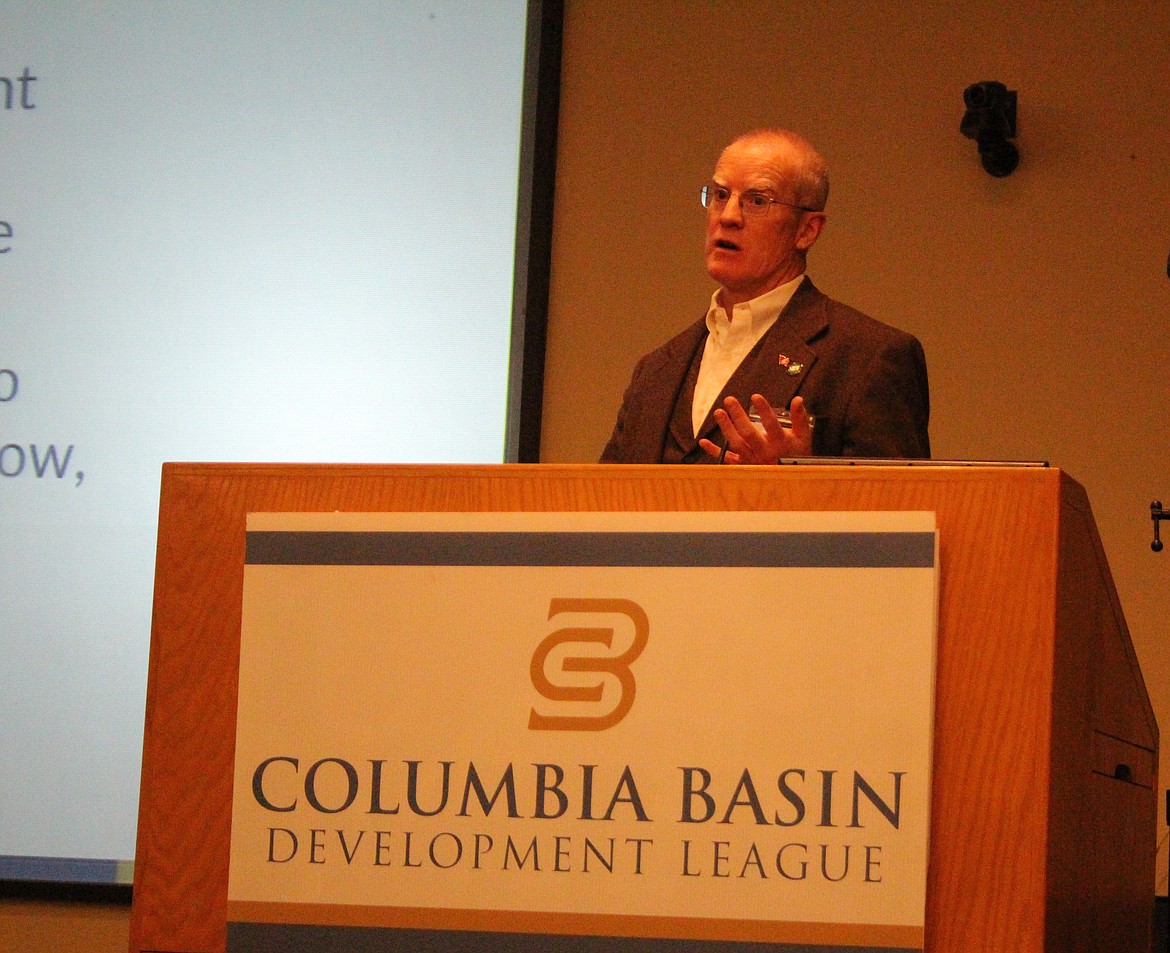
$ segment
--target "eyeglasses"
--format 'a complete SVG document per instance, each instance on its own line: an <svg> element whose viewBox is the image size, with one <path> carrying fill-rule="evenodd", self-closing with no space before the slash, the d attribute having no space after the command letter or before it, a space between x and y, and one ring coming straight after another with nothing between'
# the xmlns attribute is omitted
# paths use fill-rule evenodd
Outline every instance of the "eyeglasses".
<svg viewBox="0 0 1170 953"><path fill-rule="evenodd" d="M744 217L759 217L766 214L774 203L803 211L814 212L818 210L812 208L776 199L764 192L749 189L739 194L739 207ZM702 187L700 195L702 205L710 211L720 212L726 207L733 193L731 189L713 182Z"/></svg>

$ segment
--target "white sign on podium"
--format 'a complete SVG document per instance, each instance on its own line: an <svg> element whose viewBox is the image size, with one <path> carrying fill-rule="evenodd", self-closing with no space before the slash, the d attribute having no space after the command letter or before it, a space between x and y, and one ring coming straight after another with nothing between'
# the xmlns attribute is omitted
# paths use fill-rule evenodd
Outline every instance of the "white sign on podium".
<svg viewBox="0 0 1170 953"><path fill-rule="evenodd" d="M482 950L673 950L755 949L922 950L931 772L938 559L934 513L591 513L250 514L248 521L229 887L228 952L333 947L359 951Z"/></svg>

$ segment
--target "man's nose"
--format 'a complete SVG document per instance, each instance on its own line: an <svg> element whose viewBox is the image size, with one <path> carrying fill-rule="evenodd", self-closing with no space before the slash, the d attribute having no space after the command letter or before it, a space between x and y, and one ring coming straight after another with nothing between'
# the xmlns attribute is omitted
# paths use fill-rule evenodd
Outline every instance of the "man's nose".
<svg viewBox="0 0 1170 953"><path fill-rule="evenodd" d="M719 217L720 224L743 226L743 213L739 194L732 194L721 211Z"/></svg>

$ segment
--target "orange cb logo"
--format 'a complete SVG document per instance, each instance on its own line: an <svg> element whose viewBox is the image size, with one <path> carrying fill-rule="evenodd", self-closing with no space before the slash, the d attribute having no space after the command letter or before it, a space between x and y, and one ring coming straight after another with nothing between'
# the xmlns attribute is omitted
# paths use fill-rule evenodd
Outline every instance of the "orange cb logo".
<svg viewBox="0 0 1170 953"><path fill-rule="evenodd" d="M603 699L607 674L615 679L620 690L616 704L609 710L594 714L549 715L530 710L528 729L538 730L601 731L617 725L631 710L636 692L636 683L631 667L645 648L649 634L649 622L645 611L632 600L595 598L553 598L550 602L548 619L568 613L610 616L610 624L593 626L569 626L555 630L543 639L532 656L530 667L530 680L540 695L554 703L600 703ZM559 650L576 645L614 648L614 615L624 617L633 626L633 638L628 648L616 655L582 654ZM567 673L598 673L596 683L582 684L582 680L557 681L558 677ZM559 661L559 666L550 671L549 660Z"/></svg>

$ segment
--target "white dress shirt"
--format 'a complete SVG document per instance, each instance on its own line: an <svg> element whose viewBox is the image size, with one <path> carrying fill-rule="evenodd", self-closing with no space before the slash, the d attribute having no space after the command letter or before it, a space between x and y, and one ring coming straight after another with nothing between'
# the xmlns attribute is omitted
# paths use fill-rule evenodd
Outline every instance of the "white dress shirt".
<svg viewBox="0 0 1170 953"><path fill-rule="evenodd" d="M719 300L721 288L713 294L706 320L708 331L695 388L692 409L693 428L696 437L714 402L736 369L761 338L773 325L803 279L803 274L747 302L735 305L730 316Z"/></svg>

